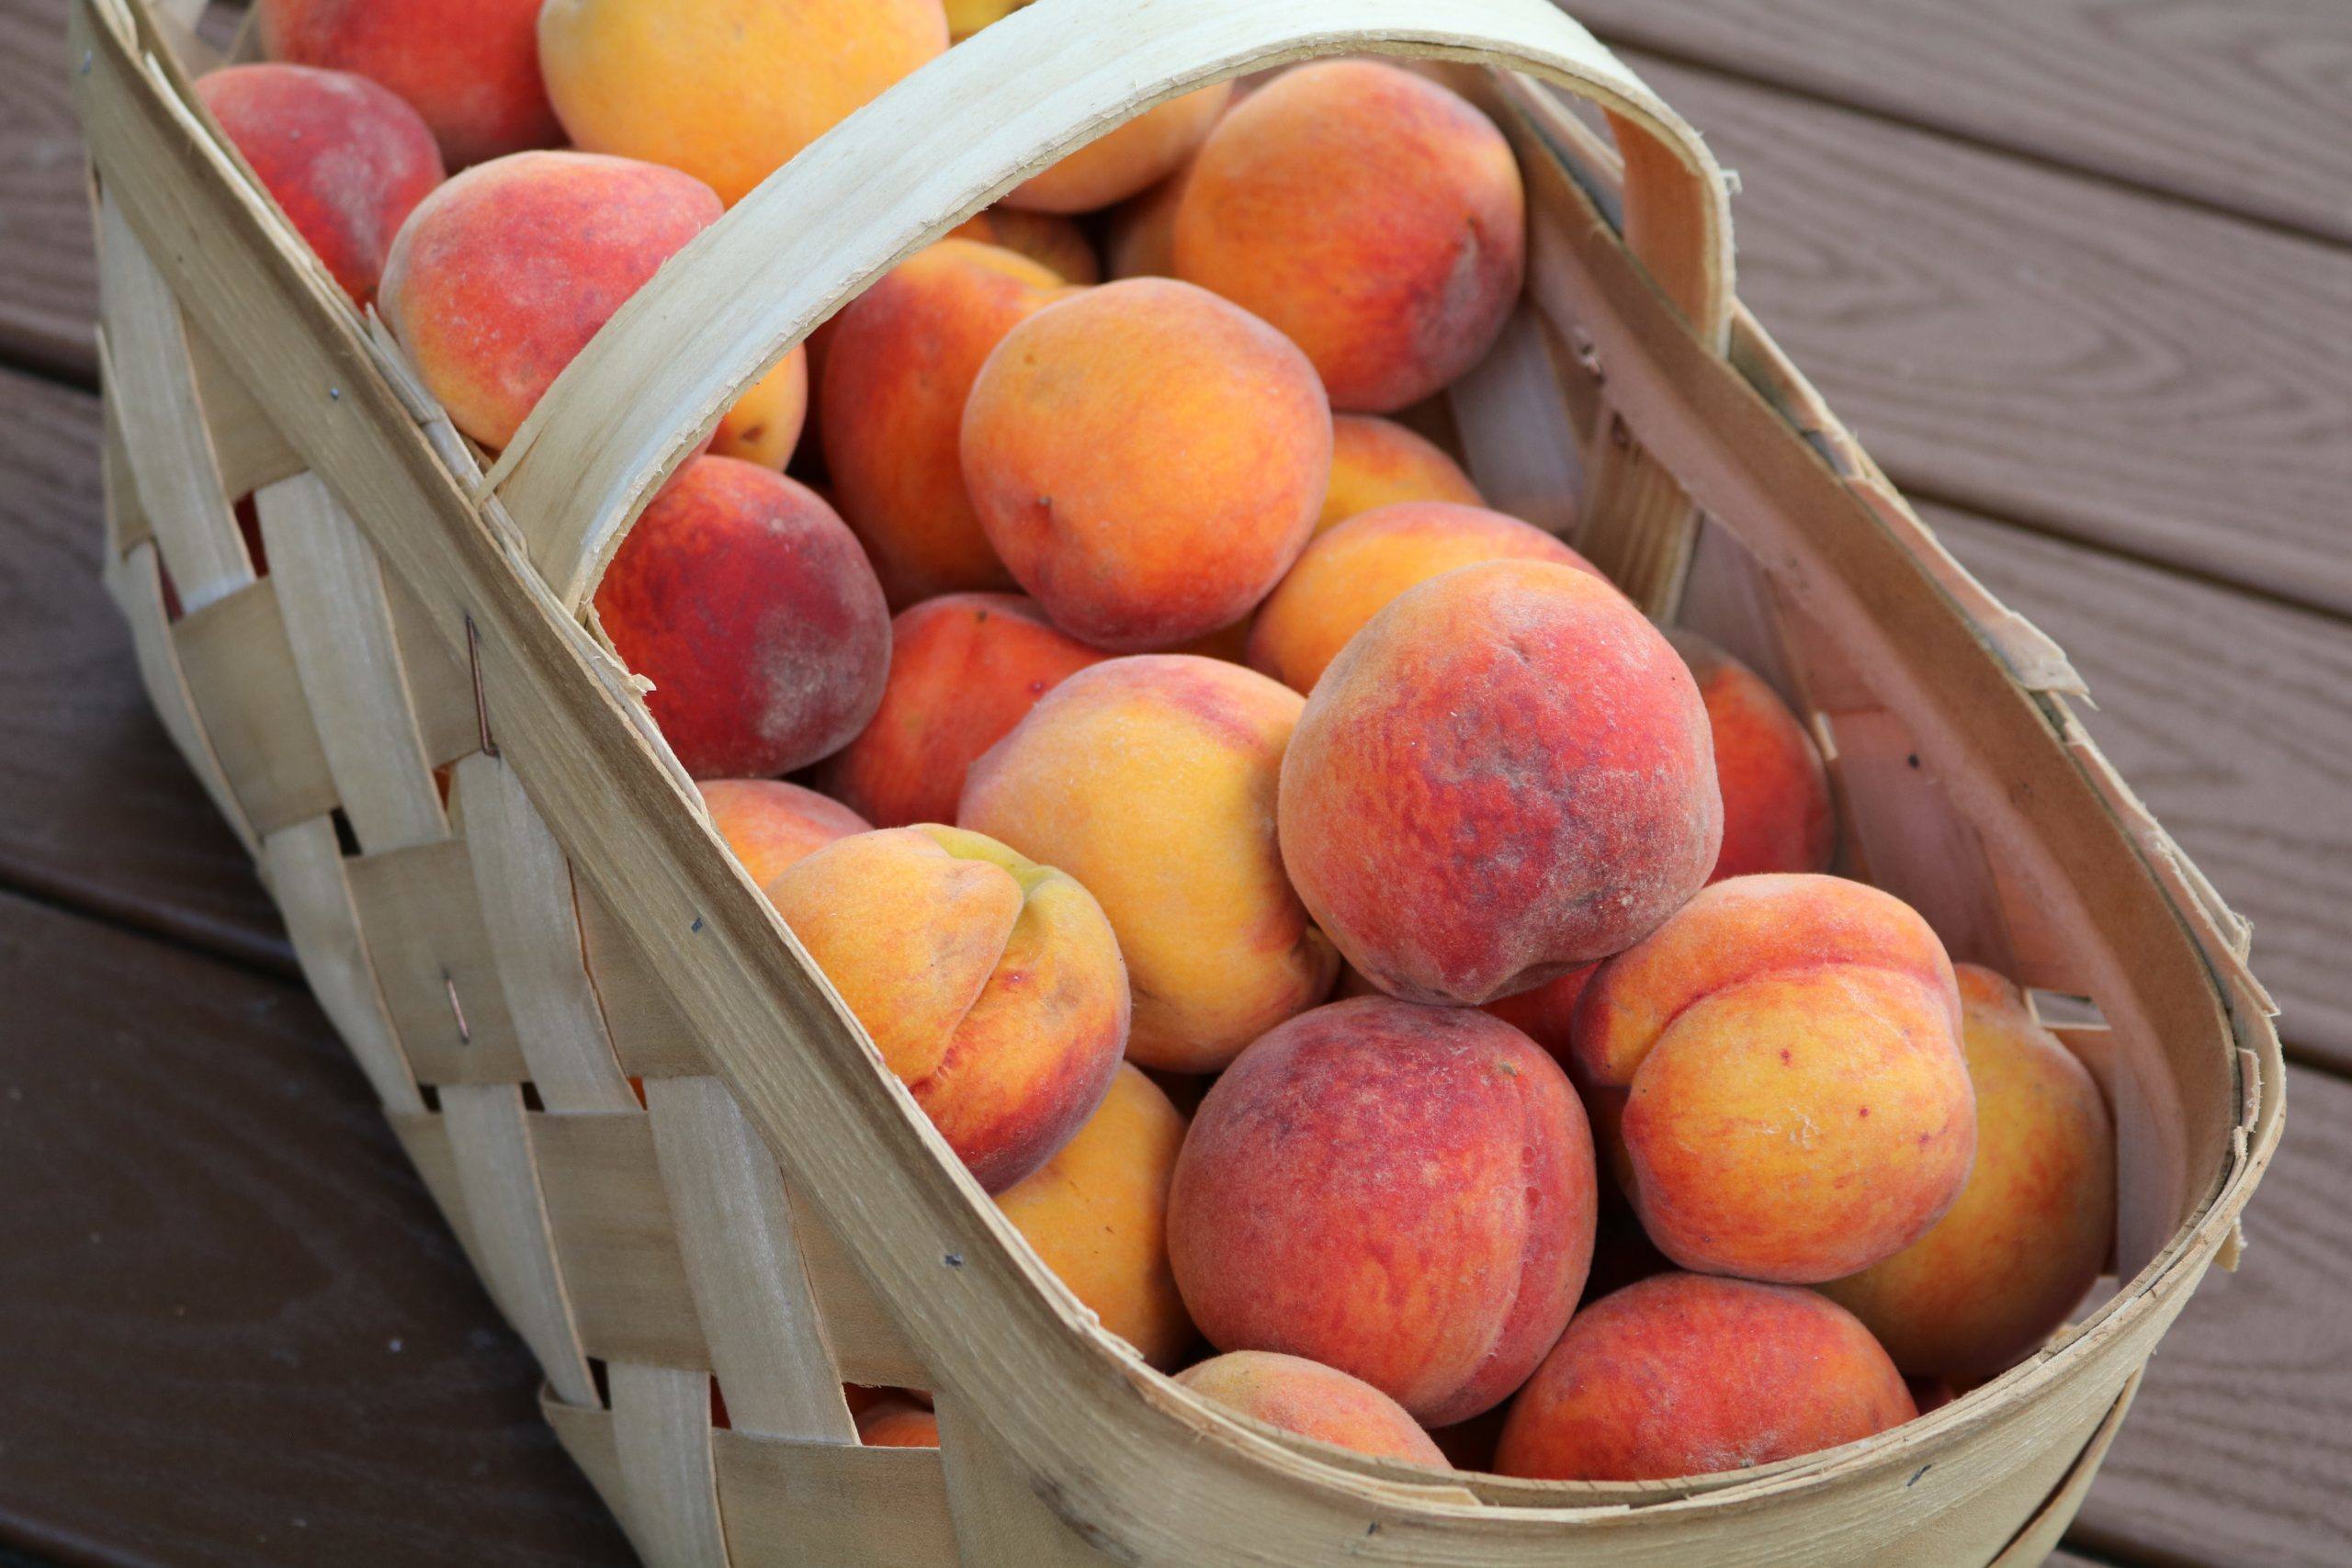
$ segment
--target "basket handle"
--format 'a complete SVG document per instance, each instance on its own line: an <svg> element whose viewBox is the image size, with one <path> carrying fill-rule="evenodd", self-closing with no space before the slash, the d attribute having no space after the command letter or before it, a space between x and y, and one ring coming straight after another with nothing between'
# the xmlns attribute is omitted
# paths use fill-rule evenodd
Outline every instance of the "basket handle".
<svg viewBox="0 0 2352 1568"><path fill-rule="evenodd" d="M902 80L807 148L684 249L623 307L555 381L484 480L520 526L535 566L569 611L580 612L642 504L700 445L735 398L873 279L1039 169L1142 111L1204 85L1293 61L1347 52L1439 57L1521 71L1588 97L1610 113L1625 162L1625 243L1703 337L1721 334L1732 308L1730 220L1724 180L1698 135L1575 22L1545 0L1043 0L989 27Z"/></svg>

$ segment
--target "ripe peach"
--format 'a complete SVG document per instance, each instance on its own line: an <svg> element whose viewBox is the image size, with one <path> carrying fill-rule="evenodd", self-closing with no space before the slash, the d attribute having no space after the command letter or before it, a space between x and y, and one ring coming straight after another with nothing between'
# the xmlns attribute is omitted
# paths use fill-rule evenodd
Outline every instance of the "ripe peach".
<svg viewBox="0 0 2352 1568"><path fill-rule="evenodd" d="M1300 1357L1245 1349L1214 1357L1177 1373L1174 1381L1205 1398L1285 1431L1373 1456L1436 1468L1450 1468L1446 1457L1430 1437L1397 1402L1370 1384L1340 1371Z"/></svg>
<svg viewBox="0 0 2352 1568"><path fill-rule="evenodd" d="M1283 763L1279 841L1300 897L1345 957L1383 990L1413 1000L1476 1005L1534 987L1624 948L1652 931L1701 886L1717 852L1721 814L1702 703L1686 668L1631 602L1590 571L1548 561L1506 560L1460 567L1399 595L1347 644L1316 684Z"/></svg>
<svg viewBox="0 0 2352 1568"><path fill-rule="evenodd" d="M1308 1357L1367 1381L1430 1426L1456 1423L1498 1404L1527 1377L1569 1320L1590 1260L1597 1212L1592 1149L1584 1116L1564 1073L1521 1033L1484 1013L1367 998L1330 1003L1272 1030L1242 1053L1205 1097L1178 1162L1168 1224L1174 1275L1196 1323L1219 1349L1269 1349Z"/></svg>
<svg viewBox="0 0 2352 1568"><path fill-rule="evenodd" d="M1471 479L1444 450L1403 424L1370 414L1335 414L1332 477L1317 530L1320 534L1360 513L1402 502L1440 502L1482 508L1486 502Z"/></svg>
<svg viewBox="0 0 2352 1568"><path fill-rule="evenodd" d="M1226 109L1231 84L1219 83L1160 104L1080 147L1008 193L1002 201L1011 208L1061 214L1092 211L1127 198L1171 174L1190 159Z"/></svg>
<svg viewBox="0 0 2352 1568"><path fill-rule="evenodd" d="M1270 592L1306 543L1329 478L1331 434L1328 403L1306 358L1265 323L1197 288L1166 279L1130 279L1070 295L1029 317L1005 334L974 381L960 440L966 482L988 538L1012 575L1067 632L1115 652L1167 648L1236 622Z"/></svg>
<svg viewBox="0 0 2352 1568"><path fill-rule="evenodd" d="M1599 574L1580 555L1546 532L1499 513L1448 502L1419 502L1378 507L1318 534L1261 607L1252 626L1248 662L1304 694L1309 692L1340 649L1382 609L1408 589L1464 565L1507 559L1548 561Z"/></svg>
<svg viewBox="0 0 2352 1568"><path fill-rule="evenodd" d="M755 884L763 887L787 866L824 844L842 837L871 830L873 825L846 806L800 785L772 779L713 779L697 785L710 814L712 824Z"/></svg>
<svg viewBox="0 0 2352 1568"><path fill-rule="evenodd" d="M1936 934L1915 911L1884 892L1835 877L1799 874L1741 877L1710 886L1649 937L1603 964L1585 989L1574 1023L1574 1056L1586 1082L1628 1090L1621 1128L1632 1201L1658 1247L1683 1268L1786 1283L1815 1283L1856 1272L1910 1246L1951 1205L1970 1170L1977 1121L1960 1041L1960 1004L1951 964Z"/></svg>
<svg viewBox="0 0 2352 1568"><path fill-rule="evenodd" d="M1741 1469L1837 1447L1896 1427L1917 1415L1911 1397L1888 1355L1851 1314L1810 1291L1676 1272L1633 1284L1583 1309L1514 1403L1497 1453L1498 1472L1528 1478L1613 1481L1665 1479Z"/></svg>
<svg viewBox="0 0 2352 1568"><path fill-rule="evenodd" d="M1025 6L1029 0L945 0L945 12L952 38L958 42Z"/></svg>
<svg viewBox="0 0 2352 1568"><path fill-rule="evenodd" d="M393 237L410 212L446 175L430 129L406 102L381 85L356 73L287 64L252 64L215 71L198 80L195 91L296 230L353 300L363 307L373 300Z"/></svg>
<svg viewBox="0 0 2352 1568"><path fill-rule="evenodd" d="M1274 835L1273 803L1283 752L1302 705L1295 694L1249 670L1194 655L1118 658L1069 675L968 770L957 821L1070 871L1102 902L1127 963L1136 997L1130 1055L1142 1066L1189 1072L1216 1071L1266 1029L1319 1002L1330 987L1338 959L1285 881Z"/></svg>
<svg viewBox="0 0 2352 1568"><path fill-rule="evenodd" d="M594 597L602 628L628 667L654 682L648 705L684 767L695 778L763 776L785 773L831 753L858 733L880 703L889 656L888 613L878 585L845 524L809 489L769 468L729 457L693 458L647 510L621 545Z"/></svg>
<svg viewBox="0 0 2352 1568"><path fill-rule="evenodd" d="M935 1449L940 1445L937 1416L930 1409L909 1399L891 1394L875 1402L854 1416L860 1442L865 1446Z"/></svg>
<svg viewBox="0 0 2352 1568"><path fill-rule="evenodd" d="M1124 1338L1154 1367L1169 1371L1197 1337L1175 1285L1166 1249L1166 1209L1173 1168L1186 1133L1187 1120L1158 1086L1132 1065L1122 1063L1101 1106L1064 1147L1042 1168L997 1197L999 1206L1058 1278L1099 1317L1103 1327Z"/></svg>
<svg viewBox="0 0 2352 1568"><path fill-rule="evenodd" d="M1836 851L1836 823L1826 767L1816 744L1778 694L1747 666L1697 634L1675 628L1666 634L1693 672L1708 712L1724 811L1724 845L1711 880L1762 873L1821 872L1826 870Z"/></svg>
<svg viewBox="0 0 2352 1568"><path fill-rule="evenodd" d="M808 400L808 357L804 348L798 346L739 397L718 423L709 448L713 455L741 458L781 470L789 463L805 424Z"/></svg>
<svg viewBox="0 0 2352 1568"><path fill-rule="evenodd" d="M2096 1082L2081 1063L2036 1020L2016 987L1988 969L1958 965L1966 1061L1978 1111L1975 1164L1957 1200L1936 1224L1904 1250L1849 1278L1830 1281L1821 1288L1868 1325L1905 1372L1972 1381L1997 1375L2045 1341L2086 1294L2106 1265L2115 1217L2115 1149L2111 1124Z"/></svg>
<svg viewBox="0 0 2352 1568"><path fill-rule="evenodd" d="M1494 341L1520 292L1524 250L1524 194L1510 145L1485 115L1442 86L1393 64L1339 60L1295 68L1256 91L1220 121L1194 161L1175 224L1176 275L1226 296L1289 335L1316 365L1336 409L1390 412L1437 391L1475 365Z"/></svg>
<svg viewBox="0 0 2352 1568"><path fill-rule="evenodd" d="M1041 264L1067 284L1091 285L1102 281L1102 264L1084 229L1075 220L1063 215L1018 209L1001 206L978 212L951 231L945 237L969 239L1015 252Z"/></svg>
<svg viewBox="0 0 2352 1568"><path fill-rule="evenodd" d="M703 179L730 206L831 127L947 47L947 24L939 0L767 0L762 5L685 5L661 0L547 0L537 25L539 55L557 115L577 146L668 164Z"/></svg>
<svg viewBox="0 0 2352 1568"><path fill-rule="evenodd" d="M449 166L459 168L513 152L558 145L564 140L542 81L536 32L541 0L257 0L262 51L272 60L357 73L391 90L416 109L434 134Z"/></svg>
<svg viewBox="0 0 2352 1568"><path fill-rule="evenodd" d="M1190 166L1189 163L1163 180L1117 207L1106 220L1104 252L1110 276L1122 279L1141 276L1174 277L1174 227Z"/></svg>
<svg viewBox="0 0 2352 1568"><path fill-rule="evenodd" d="M1482 1010L1521 1030L1566 1068L1571 1061L1571 1025L1577 1005L1598 964L1577 966L1534 988L1486 1002Z"/></svg>
<svg viewBox="0 0 2352 1568"><path fill-rule="evenodd" d="M471 168L437 187L414 209L394 241L380 286L380 310L425 382L461 431L491 448L503 447L547 388L618 308L675 252L721 214L710 189L674 170L577 152L521 152Z"/></svg>
<svg viewBox="0 0 2352 1568"><path fill-rule="evenodd" d="M977 833L928 824L857 835L825 845L785 870L766 887L770 900L932 1122L985 1190L1000 1193L1044 1166L1097 1111L1115 1074L1128 1029L1130 998L1115 939L1095 899L1072 878Z"/></svg>
<svg viewBox="0 0 2352 1568"><path fill-rule="evenodd" d="M820 391L820 434L843 513L865 542L893 605L902 606L935 593L1011 586L1012 579L987 539L966 487L958 438L975 378L998 342L1018 323L1051 302L1062 286L1047 268L1009 251L960 239L929 246L893 270L833 318Z"/></svg>
<svg viewBox="0 0 2352 1568"><path fill-rule="evenodd" d="M924 601L900 613L892 622L890 667L880 706L866 728L826 766L826 787L881 827L954 820L970 763L1012 730L1046 693L1064 678L1107 657L1053 628L1028 600L1012 594L965 593Z"/></svg>

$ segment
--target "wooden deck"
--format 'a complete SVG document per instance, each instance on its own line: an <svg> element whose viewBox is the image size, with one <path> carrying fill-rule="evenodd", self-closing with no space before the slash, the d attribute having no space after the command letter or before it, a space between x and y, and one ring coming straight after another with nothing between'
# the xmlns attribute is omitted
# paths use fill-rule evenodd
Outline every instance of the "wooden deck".
<svg viewBox="0 0 2352 1568"><path fill-rule="evenodd" d="M2352 1563L2352 5L2311 0L1581 0L1572 6L1697 124L1745 184L1737 204L1743 293L1971 568L2066 645L2100 703L2091 728L2256 931L2256 965L2280 998L2295 1076L2291 1133L2252 1210L2242 1271L2211 1279L2168 1338L2069 1543L2070 1560L2166 1567ZM627 1561L624 1542L536 1416L530 1363L481 1293L298 977L266 897L143 704L122 628L98 584L92 284L80 159L64 91L60 0L0 0L0 1552L100 1563L596 1563Z"/></svg>

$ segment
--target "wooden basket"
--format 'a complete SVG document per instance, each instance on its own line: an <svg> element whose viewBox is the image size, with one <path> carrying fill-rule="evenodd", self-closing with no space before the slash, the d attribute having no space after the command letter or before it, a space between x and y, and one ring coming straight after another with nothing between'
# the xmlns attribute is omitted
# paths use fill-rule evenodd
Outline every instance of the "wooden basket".
<svg viewBox="0 0 2352 1568"><path fill-rule="evenodd" d="M259 863L311 982L494 1297L546 1369L546 1414L651 1562L686 1564L1638 1564L2030 1563L2068 1523L2155 1343L2211 1261L2234 1262L2238 1216L2280 1135L2282 1068L2266 996L2245 966L2245 931L2114 774L2069 712L2081 688L2060 650L1966 576L1733 298L1726 188L1698 137L1577 26L1539 0L1043 0L932 63L818 142L673 261L577 359L487 476L378 326L355 315L187 93L179 26L138 0L75 0L69 63L99 180L109 581L159 714ZM1293 1438L1203 1404L1097 1327L968 1179L714 835L628 678L580 614L638 506L742 389L856 289L1038 167L1148 106L1218 78L1333 51L1422 55L1497 117L1524 164L1532 221L1527 295L1500 344L1445 409L1476 480L1500 507L1562 530L1656 614L1692 624L1764 670L1816 724L1845 806L1844 864L1919 906L1953 950L2053 997L2088 998L2072 1034L2114 1105L2120 1144L2119 1292L2023 1365L1937 1413L1870 1441L1762 1469L1662 1484L1536 1483L1411 1471ZM936 1390L940 1450L861 1449L843 1404L843 1380ZM233 502L254 495L266 573L242 538ZM1584 118L1541 82L1600 107Z"/></svg>

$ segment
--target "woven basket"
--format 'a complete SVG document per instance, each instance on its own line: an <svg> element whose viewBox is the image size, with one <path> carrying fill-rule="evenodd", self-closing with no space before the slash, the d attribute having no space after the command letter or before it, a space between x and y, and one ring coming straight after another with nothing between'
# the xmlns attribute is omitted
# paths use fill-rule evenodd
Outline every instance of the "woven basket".
<svg viewBox="0 0 2352 1568"><path fill-rule="evenodd" d="M926 67L812 147L679 256L582 353L487 476L379 328L356 317L188 95L179 21L136 0L75 0L70 61L99 188L109 581L164 724L259 863L311 981L490 1290L546 1370L546 1415L650 1560L661 1563L954 1564L2014 1564L2040 1561L2071 1517L2155 1344L2211 1262L2234 1262L2237 1218L2280 1134L2282 1068L2267 998L2245 965L2245 931L2076 728L2064 656L1955 564L1733 297L1725 185L1697 136L1577 27L1539 0L1043 0ZM1498 506L1561 530L1656 615L1693 625L1764 670L1810 716L1834 759L1846 832L1841 863L1922 908L1954 952L2082 1007L2069 1033L2107 1089L2120 1134L2119 1292L2022 1366L1932 1415L1870 1441L1761 1469L1663 1484L1537 1483L1403 1469L1284 1435L1202 1404L1097 1327L968 1179L718 840L630 681L579 614L639 506L741 389L866 281L1055 157L1159 100L1235 73L1341 51L1426 56L1505 128L1525 168L1531 226L1527 295L1494 354L1448 397L1462 455ZM857 1447L842 1381L936 1390L939 1450ZM235 502L252 495L267 570L241 536ZM1539 82L1597 104L1587 118Z"/></svg>

